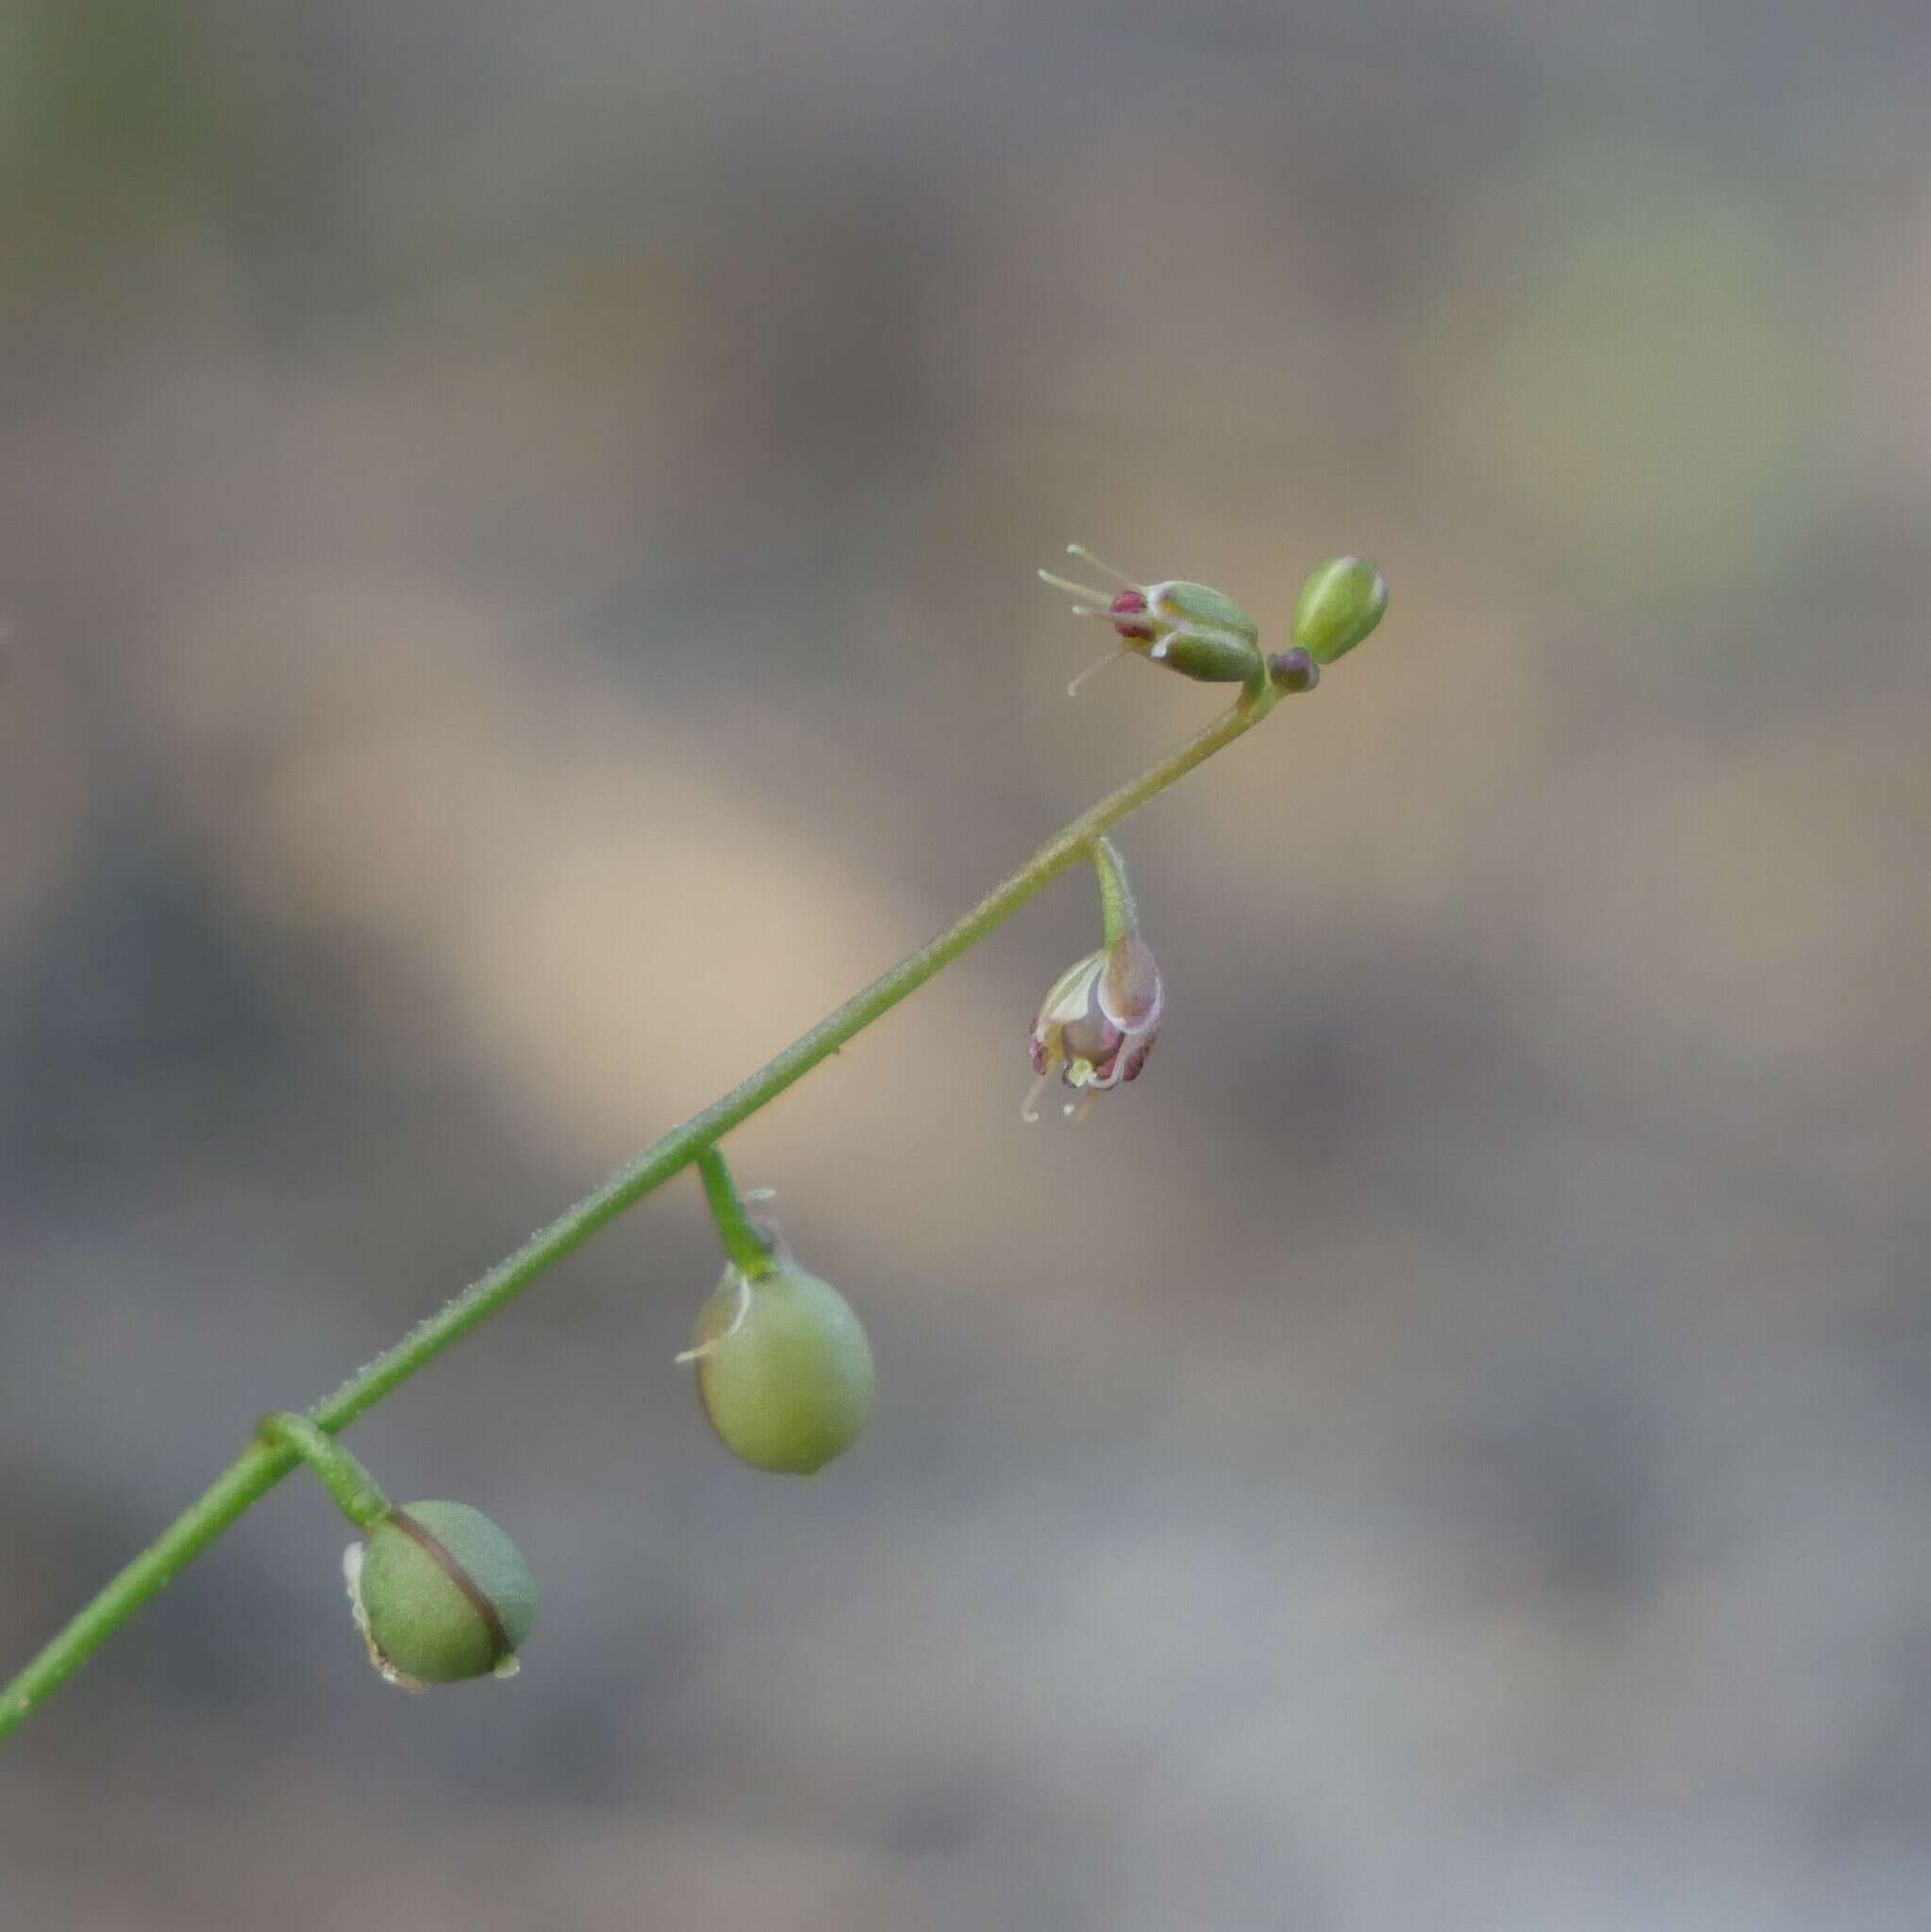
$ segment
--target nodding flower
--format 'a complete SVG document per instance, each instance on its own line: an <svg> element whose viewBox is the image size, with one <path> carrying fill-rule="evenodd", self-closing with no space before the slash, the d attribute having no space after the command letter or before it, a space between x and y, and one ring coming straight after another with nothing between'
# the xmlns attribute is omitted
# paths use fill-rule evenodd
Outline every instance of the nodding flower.
<svg viewBox="0 0 1931 1932"><path fill-rule="evenodd" d="M1069 695L1104 664L1134 653L1197 681L1250 683L1266 675L1254 619L1219 590L1183 579L1137 584L1078 544L1070 544L1067 552L1120 581L1122 588L1111 595L1040 569L1040 579L1074 595L1075 615L1096 617L1112 625L1122 647L1091 666L1069 686Z"/></svg>
<svg viewBox="0 0 1931 1932"><path fill-rule="evenodd" d="M1163 1008L1163 987L1152 951L1135 931L1126 931L1062 974L1046 996L1031 1029L1030 1049L1036 1078L1023 1108L1023 1118L1037 1121L1039 1097L1055 1073L1077 1096L1063 1108L1070 1117L1082 1118L1099 1094L1138 1077L1151 1050Z"/></svg>

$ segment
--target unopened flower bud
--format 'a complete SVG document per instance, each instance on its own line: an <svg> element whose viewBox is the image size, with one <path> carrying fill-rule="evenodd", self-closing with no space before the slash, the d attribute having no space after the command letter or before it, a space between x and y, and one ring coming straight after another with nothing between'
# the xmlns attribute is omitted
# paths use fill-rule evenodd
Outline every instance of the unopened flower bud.
<svg viewBox="0 0 1931 1932"><path fill-rule="evenodd" d="M353 1610L376 1669L390 1681L411 1690L489 1674L514 1675L517 1655L534 1622L537 1593L534 1578L515 1544L489 1517L462 1503L426 1500L393 1510L344 1554L344 1567Z"/></svg>
<svg viewBox="0 0 1931 1932"><path fill-rule="evenodd" d="M850 1447L865 1427L874 1386L874 1365L863 1326L846 1300L828 1284L782 1255L763 1272L752 1275L734 1266L700 1313L688 1358L695 1360L699 1399L714 1431L731 1452L754 1468L779 1473L814 1474Z"/></svg>
<svg viewBox="0 0 1931 1932"><path fill-rule="evenodd" d="M1271 680L1276 689L1284 694L1299 694L1314 689L1319 681L1321 666L1307 648L1298 645L1268 657L1267 661Z"/></svg>
<svg viewBox="0 0 1931 1932"><path fill-rule="evenodd" d="M1388 594L1385 580L1376 567L1358 558L1348 556L1331 558L1309 575L1298 598L1293 625L1294 640L1323 664L1333 662L1372 634L1386 609Z"/></svg>
<svg viewBox="0 0 1931 1932"><path fill-rule="evenodd" d="M1079 545L1068 545L1069 553L1119 578L1124 587L1112 595L1041 570L1041 579L1075 596L1074 613L1107 621L1122 641L1123 650L1108 657L1136 653L1197 681L1247 683L1262 671L1257 626L1250 616L1221 591L1184 579L1139 584L1124 576Z"/></svg>
<svg viewBox="0 0 1931 1932"><path fill-rule="evenodd" d="M1036 1079L1022 1112L1028 1121L1036 1119L1038 1097L1055 1073L1080 1096L1065 1109L1070 1115L1084 1111L1093 1096L1138 1077L1151 1050L1164 1008L1163 986L1152 951L1136 932L1128 931L1067 970L1048 992L1034 1022L1029 1044Z"/></svg>

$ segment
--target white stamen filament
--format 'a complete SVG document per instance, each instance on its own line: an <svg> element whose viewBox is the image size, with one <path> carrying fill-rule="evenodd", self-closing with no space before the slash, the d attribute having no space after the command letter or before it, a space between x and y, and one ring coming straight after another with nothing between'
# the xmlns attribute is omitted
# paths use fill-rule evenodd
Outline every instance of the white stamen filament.
<svg viewBox="0 0 1931 1932"><path fill-rule="evenodd" d="M1104 591L1040 569L1037 574L1042 581L1077 598L1091 600L1092 606L1099 608L1090 614L1099 614L1111 601L1107 594Z"/></svg>
<svg viewBox="0 0 1931 1932"><path fill-rule="evenodd" d="M1137 581L1081 544L1070 543L1066 546L1068 554L1081 558L1105 574L1115 578L1124 588L1139 590L1142 588Z"/></svg>
<svg viewBox="0 0 1931 1932"><path fill-rule="evenodd" d="M1124 647L1109 652L1090 665L1068 683L1067 691L1069 698L1076 696L1084 684L1112 662L1131 655L1129 650Z"/></svg>

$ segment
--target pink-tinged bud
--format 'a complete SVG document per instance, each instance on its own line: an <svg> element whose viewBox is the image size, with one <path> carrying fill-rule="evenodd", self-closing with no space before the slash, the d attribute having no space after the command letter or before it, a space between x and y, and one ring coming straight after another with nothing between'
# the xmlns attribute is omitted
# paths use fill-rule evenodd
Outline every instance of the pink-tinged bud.
<svg viewBox="0 0 1931 1932"><path fill-rule="evenodd" d="M1151 1050L1163 1008L1163 987L1152 951L1136 933L1128 932L1069 969L1049 991L1033 1024L1029 1043L1036 1080L1023 1109L1024 1119L1036 1121L1038 1097L1055 1073L1079 1095L1064 1111L1074 1116L1084 1112L1094 1097L1138 1076Z"/></svg>
<svg viewBox="0 0 1931 1932"><path fill-rule="evenodd" d="M1148 602L1144 593L1137 589L1122 590L1111 599L1108 613L1117 618L1142 613L1148 609ZM1117 621L1113 628L1122 639L1130 642L1153 642L1156 633L1152 625L1141 625Z"/></svg>

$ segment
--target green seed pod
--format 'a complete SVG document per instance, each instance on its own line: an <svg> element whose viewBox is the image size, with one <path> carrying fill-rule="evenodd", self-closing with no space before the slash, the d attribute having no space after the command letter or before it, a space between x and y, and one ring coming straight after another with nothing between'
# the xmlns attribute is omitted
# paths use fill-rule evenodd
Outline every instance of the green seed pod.
<svg viewBox="0 0 1931 1932"><path fill-rule="evenodd" d="M514 1543L491 1520L467 1504L426 1500L395 1509L371 1529L366 1544L353 1544L343 1557L352 1606L375 1667L389 1679L411 1690L479 1676L515 1674L517 1654L534 1622L537 1594L534 1577Z"/></svg>
<svg viewBox="0 0 1931 1932"><path fill-rule="evenodd" d="M1298 598L1293 625L1294 640L1323 664L1333 662L1369 636L1378 625L1387 606L1387 588L1382 575L1373 565L1355 557L1339 557L1321 564L1307 578Z"/></svg>
<svg viewBox="0 0 1931 1932"><path fill-rule="evenodd" d="M690 1357L696 1361L698 1394L707 1420L724 1444L747 1464L766 1471L812 1474L851 1446L865 1426L875 1382L870 1345L857 1315L837 1290L783 1257L755 1278L733 1267L698 1316Z"/></svg>

